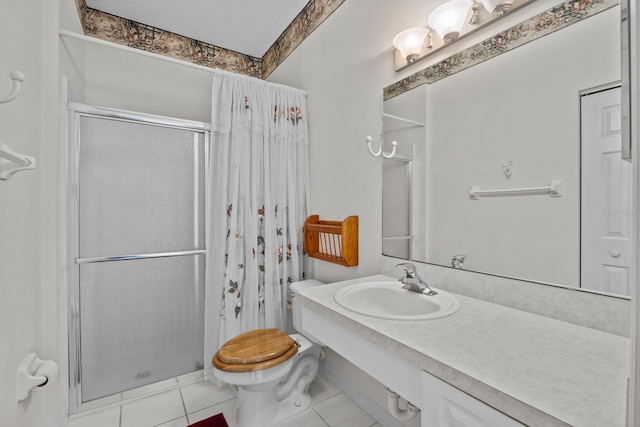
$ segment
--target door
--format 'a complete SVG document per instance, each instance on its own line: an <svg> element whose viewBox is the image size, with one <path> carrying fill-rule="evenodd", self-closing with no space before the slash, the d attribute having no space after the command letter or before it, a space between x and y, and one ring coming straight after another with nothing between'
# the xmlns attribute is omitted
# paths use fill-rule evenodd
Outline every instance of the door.
<svg viewBox="0 0 640 427"><path fill-rule="evenodd" d="M636 215L633 211L632 176L631 164L621 158L621 103L620 88L616 87L581 97L581 266L581 286L587 289L630 296L630 271L633 260L632 243L633 224Z"/></svg>
<svg viewBox="0 0 640 427"><path fill-rule="evenodd" d="M180 127L178 123L143 123L150 118L107 117L75 113L72 182L71 236L70 305L74 314L70 323L72 383L72 409L89 401L203 369L205 248L204 243L204 188L207 138L203 131Z"/></svg>

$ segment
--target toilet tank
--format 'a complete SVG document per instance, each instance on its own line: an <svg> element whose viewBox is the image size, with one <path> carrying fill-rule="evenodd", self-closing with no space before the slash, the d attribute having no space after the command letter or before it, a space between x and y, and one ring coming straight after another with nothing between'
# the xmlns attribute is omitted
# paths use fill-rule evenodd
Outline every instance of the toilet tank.
<svg viewBox="0 0 640 427"><path fill-rule="evenodd" d="M299 297L299 293L303 290L313 287L324 285L324 283L314 279L310 279L291 283L290 288L291 293L293 326L295 330L301 333L313 341L320 344L317 340L305 331L302 326L302 304Z"/></svg>

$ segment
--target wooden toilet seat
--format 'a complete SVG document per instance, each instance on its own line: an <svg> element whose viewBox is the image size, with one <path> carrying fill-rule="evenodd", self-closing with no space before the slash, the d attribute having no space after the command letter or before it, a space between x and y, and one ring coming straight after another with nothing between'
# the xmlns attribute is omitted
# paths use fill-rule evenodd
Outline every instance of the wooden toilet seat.
<svg viewBox="0 0 640 427"><path fill-rule="evenodd" d="M226 342L216 353L212 360L214 367L222 371L231 372L249 372L267 369L287 361L297 353L297 343L279 328L253 330L239 335Z"/></svg>

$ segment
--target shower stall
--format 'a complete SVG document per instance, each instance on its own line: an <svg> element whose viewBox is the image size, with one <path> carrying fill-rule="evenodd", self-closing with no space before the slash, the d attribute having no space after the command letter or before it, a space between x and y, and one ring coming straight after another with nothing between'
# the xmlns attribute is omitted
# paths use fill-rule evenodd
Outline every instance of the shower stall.
<svg viewBox="0 0 640 427"><path fill-rule="evenodd" d="M87 402L203 369L205 252L205 181L209 154L208 124L95 107L72 103L69 107L70 136L69 140L68 213L70 402L71 412L78 412Z"/></svg>
<svg viewBox="0 0 640 427"><path fill-rule="evenodd" d="M398 154L392 158L383 160L383 189L382 193L383 203L382 219L383 223L383 254L404 259L413 259L414 252L413 250L415 237L413 233L412 212L413 159L409 156Z"/></svg>

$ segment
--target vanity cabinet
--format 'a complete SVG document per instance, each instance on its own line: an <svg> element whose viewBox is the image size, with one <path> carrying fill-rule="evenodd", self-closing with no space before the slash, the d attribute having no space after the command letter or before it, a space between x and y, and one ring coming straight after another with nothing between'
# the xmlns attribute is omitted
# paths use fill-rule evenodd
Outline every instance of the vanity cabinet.
<svg viewBox="0 0 640 427"><path fill-rule="evenodd" d="M523 427L524 425L452 386L422 370L423 384L423 397L421 417L421 426L426 427Z"/></svg>

